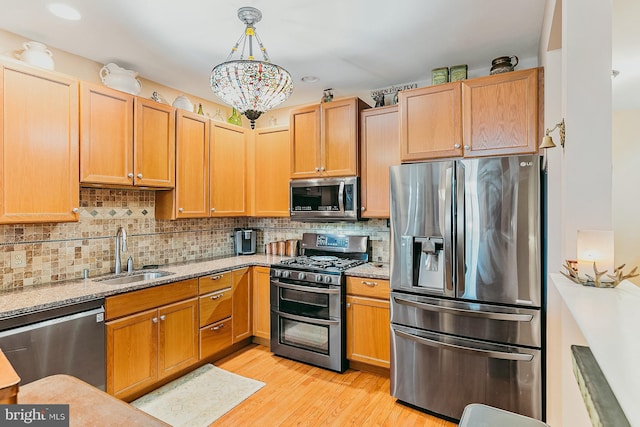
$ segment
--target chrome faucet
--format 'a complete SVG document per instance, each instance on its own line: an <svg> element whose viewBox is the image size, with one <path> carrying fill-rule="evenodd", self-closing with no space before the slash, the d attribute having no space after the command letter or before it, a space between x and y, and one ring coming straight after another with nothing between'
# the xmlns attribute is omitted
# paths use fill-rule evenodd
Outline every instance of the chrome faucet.
<svg viewBox="0 0 640 427"><path fill-rule="evenodd" d="M127 245L126 243L127 237L125 229L120 226L116 234L116 242L115 265L115 274L118 274L122 272L122 265L120 253L122 250L123 252L127 251Z"/></svg>

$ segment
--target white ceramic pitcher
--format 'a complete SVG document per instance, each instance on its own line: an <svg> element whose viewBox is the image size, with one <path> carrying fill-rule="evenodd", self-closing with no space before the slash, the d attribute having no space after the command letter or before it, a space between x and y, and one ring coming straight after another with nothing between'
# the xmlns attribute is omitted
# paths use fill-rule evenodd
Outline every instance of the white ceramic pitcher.
<svg viewBox="0 0 640 427"><path fill-rule="evenodd" d="M26 63L50 70L54 70L54 62L52 57L53 55L46 45L42 43L34 41L31 41L23 43L24 51L20 54L20 59Z"/></svg>
<svg viewBox="0 0 640 427"><path fill-rule="evenodd" d="M135 95L139 94L141 90L141 82L136 78L138 73L134 71L125 69L114 63L109 63L102 67L99 73L102 81L106 86L129 93Z"/></svg>

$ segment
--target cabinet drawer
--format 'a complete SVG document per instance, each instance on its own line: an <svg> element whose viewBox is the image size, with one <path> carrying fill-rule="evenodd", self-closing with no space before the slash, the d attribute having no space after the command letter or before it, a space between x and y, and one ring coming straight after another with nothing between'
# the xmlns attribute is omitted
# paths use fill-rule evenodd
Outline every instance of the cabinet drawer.
<svg viewBox="0 0 640 427"><path fill-rule="evenodd" d="M347 276L347 294L352 295L357 295L388 300L390 292L389 280L381 279L375 279L360 277L355 277Z"/></svg>
<svg viewBox="0 0 640 427"><path fill-rule="evenodd" d="M199 299L200 327L217 322L231 316L232 312L232 289L229 287L213 293L202 296Z"/></svg>
<svg viewBox="0 0 640 427"><path fill-rule="evenodd" d="M232 344L232 328L231 317L217 323L200 329L200 360L208 357L231 346Z"/></svg>
<svg viewBox="0 0 640 427"><path fill-rule="evenodd" d="M105 302L105 319L109 320L168 304L197 296L197 279L191 279L173 283L125 293L107 298Z"/></svg>
<svg viewBox="0 0 640 427"><path fill-rule="evenodd" d="M198 279L199 285L199 293L200 295L211 292L220 290L231 286L231 272L220 273L212 274L208 276L201 277Z"/></svg>

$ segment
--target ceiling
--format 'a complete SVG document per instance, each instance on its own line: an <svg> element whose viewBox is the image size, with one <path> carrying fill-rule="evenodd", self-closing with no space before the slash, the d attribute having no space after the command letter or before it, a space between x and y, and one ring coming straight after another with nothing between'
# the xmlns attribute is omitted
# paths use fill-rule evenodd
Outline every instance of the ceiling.
<svg viewBox="0 0 640 427"><path fill-rule="evenodd" d="M407 83L430 81L432 68L462 64L468 64L470 76L487 74L493 58L505 55L519 55L524 68L537 65L537 54L546 0L515 1L511 0L322 0L224 0L118 0L98 1L76 0L1 0L0 28L101 63L114 62L158 83L219 103L209 88L209 77L212 67L225 60L232 46L244 31L244 25L237 17L237 8L244 6L258 7L263 13L262 21L256 24L257 31L269 53L271 61L286 68L294 78L294 93L282 107L320 101L324 88L333 88L337 97L361 93ZM66 3L75 7L83 15L80 21L63 21L48 12L46 5L53 1ZM302 76L317 76L317 83L301 83Z"/></svg>

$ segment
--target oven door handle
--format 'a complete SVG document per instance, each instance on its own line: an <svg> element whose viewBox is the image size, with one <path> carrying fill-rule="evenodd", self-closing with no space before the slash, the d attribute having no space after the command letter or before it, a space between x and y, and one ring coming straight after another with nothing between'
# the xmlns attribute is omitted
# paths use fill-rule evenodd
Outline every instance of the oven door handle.
<svg viewBox="0 0 640 427"><path fill-rule="evenodd" d="M340 289L331 289L319 288L308 286L295 285L291 284L287 284L283 283L278 280L272 280L272 282L275 286L286 289L301 291L306 292L310 292L320 294L340 294Z"/></svg>
<svg viewBox="0 0 640 427"><path fill-rule="evenodd" d="M419 344L425 345L437 348L441 348L478 354L488 358L519 361L531 361L535 357L531 354L513 353L480 349L437 341L422 337L412 335L399 330L393 329L393 331L396 335L413 341Z"/></svg>
<svg viewBox="0 0 640 427"><path fill-rule="evenodd" d="M341 321L337 320L329 320L312 318L284 313L280 311L276 310L272 310L273 313L283 318L286 318L291 320L309 323L331 326L339 325Z"/></svg>

